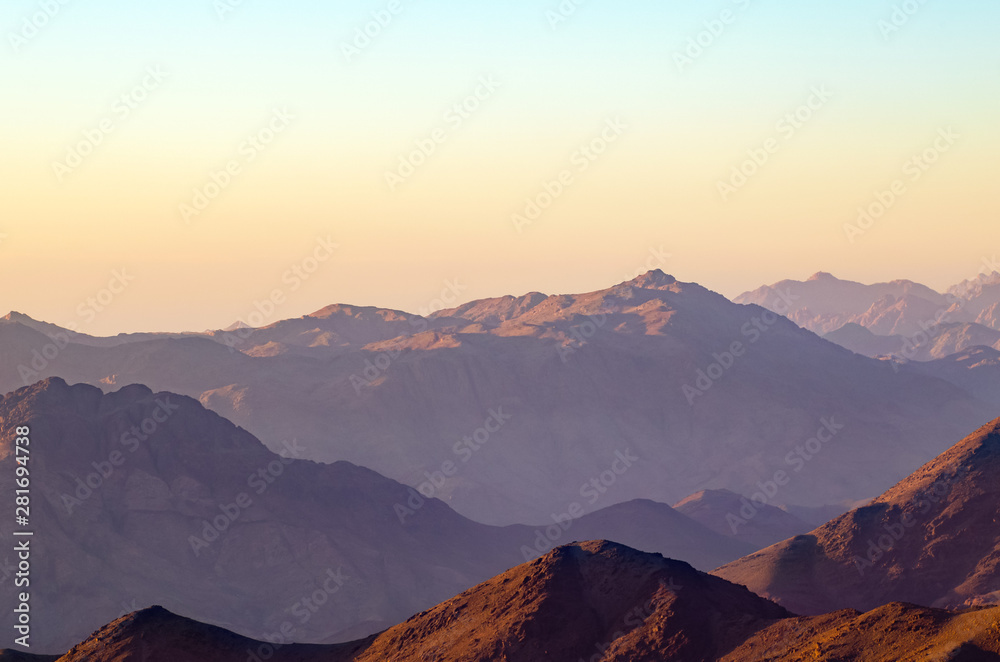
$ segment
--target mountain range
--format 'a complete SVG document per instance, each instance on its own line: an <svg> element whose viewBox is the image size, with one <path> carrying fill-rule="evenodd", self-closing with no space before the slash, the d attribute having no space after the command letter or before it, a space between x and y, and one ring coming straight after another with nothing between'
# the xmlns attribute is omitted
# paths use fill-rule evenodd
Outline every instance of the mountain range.
<svg viewBox="0 0 1000 662"><path fill-rule="evenodd" d="M995 416L1000 399L1000 351L981 343L946 351L988 332L1000 275L979 277L939 294L906 280L866 287L819 274L802 285L788 281L757 291L741 304L655 270L607 290L575 295L531 294L480 300L427 316L342 304L256 329L237 324L219 331L96 338L11 313L0 325L0 490L13 495L23 436L30 427L32 648L55 654L47 657L2 650L0 660L443 660L687 660L1000 659L1000 418L948 448L952 441ZM866 356L831 341L901 344L902 351ZM20 599L9 556L0 583L7 604ZM12 633L16 614L7 610L0 623ZM936 327L922 325L931 305ZM0 534L13 539L10 520Z"/></svg>
<svg viewBox="0 0 1000 662"><path fill-rule="evenodd" d="M121 613L156 604L196 619L259 637L292 622L297 642L336 642L381 630L517 564L576 538L610 538L646 550L686 559L706 570L760 548L713 531L664 504L648 501L623 502L589 514L570 511L563 520L496 528L470 521L440 501L349 462L321 464L298 458L301 450L290 444L281 456L268 450L253 436L189 398L134 385L106 395L96 388L51 378L4 396L0 403L0 490L14 494L17 428L30 428L33 552L31 569L34 643L45 651L66 648ZM3 598L12 604L19 592L11 569L0 582ZM15 614L6 609L0 623L12 633ZM11 540L12 520L4 520L0 534ZM9 551L1 556L9 569L17 556Z"/></svg>
<svg viewBox="0 0 1000 662"><path fill-rule="evenodd" d="M477 301L426 318L397 311L335 305L299 319L278 321L261 329L238 328L201 334L138 335L91 341L12 314L0 323L0 390L11 390L53 375L111 391L132 383L191 397L253 433L275 452L294 439L306 459L327 463L347 460L440 498L462 515L492 525L550 521L571 508L589 512L640 498L671 504L703 490L727 490L750 497L763 491L767 504L826 513L879 493L948 446L948 441L994 417L994 407L964 384L852 353L756 305L738 305L702 287L653 271L611 288L579 295L530 294Z"/></svg>
<svg viewBox="0 0 1000 662"><path fill-rule="evenodd" d="M761 305L786 316L797 324L858 353L870 356L895 355L912 360L938 359L978 346L988 346L1000 350L1000 272L993 271L962 282L941 293L908 279L869 285L840 279L821 271L805 281L785 280L742 294L733 300L738 303Z"/></svg>

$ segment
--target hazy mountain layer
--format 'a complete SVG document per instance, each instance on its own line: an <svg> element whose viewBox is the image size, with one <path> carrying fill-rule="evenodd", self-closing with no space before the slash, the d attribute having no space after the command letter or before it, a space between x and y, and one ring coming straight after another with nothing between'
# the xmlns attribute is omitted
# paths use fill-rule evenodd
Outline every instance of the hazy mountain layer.
<svg viewBox="0 0 1000 662"><path fill-rule="evenodd" d="M849 323L857 323L880 335L900 334L908 336L917 331L919 322L933 317L935 310L949 305L945 296L923 285L906 280L900 280L870 285L839 279L827 273L819 272L806 281L784 280L735 297L734 302L744 304L756 304L774 310L780 305L780 312L799 325L820 334L830 333Z"/></svg>
<svg viewBox="0 0 1000 662"><path fill-rule="evenodd" d="M896 281L871 285L841 280L825 273L818 273L806 281L786 280L745 293L733 300L738 303L755 303L786 315L794 322L856 352L869 356L895 354L910 360L926 360L939 358L980 345L996 346L1000 340L1000 273L994 272L956 285L943 294L911 281ZM871 333L865 334L858 327L862 327Z"/></svg>
<svg viewBox="0 0 1000 662"><path fill-rule="evenodd" d="M549 522L574 508L587 512L639 498L670 504L702 489L727 489L750 496L762 490L769 504L816 507L852 502L878 493L945 448L949 440L995 416L995 411L954 385L852 354L759 307L737 305L705 289L655 271L610 289L579 295L505 297L471 303L428 319L393 311L337 306L258 330L236 329L203 337L160 338L105 347L61 343L15 321L0 323L0 377L16 388L19 368L28 366L27 380L53 374L111 389L133 382L193 397L254 433L275 451L294 438L309 459L327 462L342 460L369 467L441 499L465 515L486 523Z"/></svg>
<svg viewBox="0 0 1000 662"><path fill-rule="evenodd" d="M675 510L697 521L716 532L744 541L758 549L806 532L814 527L794 515L775 507L726 490L705 490L692 495L674 505Z"/></svg>
<svg viewBox="0 0 1000 662"><path fill-rule="evenodd" d="M295 458L302 450L291 442L280 456L267 450L256 438L188 398L133 385L107 395L88 385L69 386L57 378L9 394L0 401L0 490L13 496L17 458L30 470L31 592L33 650L57 652L119 615L153 604L256 637L290 628L296 641L320 642L350 639L382 629L552 547L584 536L614 537L641 548L687 558L706 570L754 550L749 545L715 533L665 505L648 501L625 503L575 519L581 513L572 508L565 520L540 522L538 526L489 527L467 520L443 504L369 470L344 462L326 465ZM0 556L9 570L0 583L4 604L16 605L15 553L10 550ZM0 617L6 646L14 643L13 607ZM10 542L13 511L0 528L0 535ZM29 427L28 445L18 452L21 426Z"/></svg>
<svg viewBox="0 0 1000 662"><path fill-rule="evenodd" d="M911 338L900 335L876 335L866 328L854 323L849 323L837 330L826 334L823 337L857 353L872 357L889 356L901 357L913 361L927 361L943 358L978 347L990 347L1000 350L1000 332L975 323L953 324L943 324L936 326L930 334L916 342Z"/></svg>

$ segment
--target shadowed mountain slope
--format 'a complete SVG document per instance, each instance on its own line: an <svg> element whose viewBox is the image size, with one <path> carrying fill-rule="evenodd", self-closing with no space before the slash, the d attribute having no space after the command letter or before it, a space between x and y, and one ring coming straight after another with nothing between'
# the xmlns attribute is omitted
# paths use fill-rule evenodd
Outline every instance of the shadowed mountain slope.
<svg viewBox="0 0 1000 662"><path fill-rule="evenodd" d="M543 526L490 527L468 520L437 499L422 498L415 490L345 461L327 465L299 459L304 449L291 441L280 456L268 450L254 437L189 398L133 385L107 395L95 388L51 379L0 398L0 490L14 494L17 428L28 425L31 492L33 642L38 649L57 652L125 612L153 604L257 638L291 624L297 642L328 642L353 638L382 629L525 560L525 547L538 554L577 535L614 536L646 549L689 558L705 570L753 551L744 544L721 536L660 503L624 503L568 522L569 532L551 520ZM11 570L0 583L0 598L13 605L17 592ZM13 613L9 609L0 619L13 644ZM11 540L12 518L0 525L0 534ZM14 554L0 554L6 568ZM540 530L544 544L534 549Z"/></svg>
<svg viewBox="0 0 1000 662"><path fill-rule="evenodd" d="M741 584L800 613L818 613L849 607L865 610L896 600L936 607L954 607L1000 603L1000 418L972 434L863 507L851 511L810 532L782 542L717 569L713 574Z"/></svg>

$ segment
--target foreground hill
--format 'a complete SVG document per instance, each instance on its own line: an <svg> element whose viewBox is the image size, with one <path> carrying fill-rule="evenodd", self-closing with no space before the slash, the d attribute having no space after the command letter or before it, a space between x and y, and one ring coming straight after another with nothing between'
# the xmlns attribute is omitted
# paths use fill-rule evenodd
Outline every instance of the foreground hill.
<svg viewBox="0 0 1000 662"><path fill-rule="evenodd" d="M380 630L502 571L579 536L615 537L646 550L674 554L708 569L754 550L746 544L721 536L663 504L645 501L625 503L557 524L551 519L536 526L491 527L465 519L439 500L423 498L413 490L372 471L344 462L326 465L296 458L304 453L298 442L289 442L282 456L267 450L256 438L188 398L133 385L107 395L96 388L51 379L0 398L0 491L14 494L17 427L29 426L31 495L33 641L38 649L58 652L122 613L153 604L258 638L291 622L297 642L341 641ZM16 587L9 571L0 585L3 604L15 604ZM4 610L2 646L13 644L13 610ZM0 536L11 541L12 515L0 525Z"/></svg>
<svg viewBox="0 0 1000 662"><path fill-rule="evenodd" d="M799 613L819 613L848 607L866 610L896 600L936 607L955 607L1000 603L1000 419L984 426L868 504L839 517L805 535L798 536L717 569L714 574L740 584Z"/></svg>
<svg viewBox="0 0 1000 662"><path fill-rule="evenodd" d="M426 659L427 654L446 660L576 660L596 657L603 660L714 659L772 621L789 616L785 610L740 587L699 572L688 565L606 542L592 542L561 547L535 562L511 570L383 633L357 658L358 662L389 660L408 662Z"/></svg>
<svg viewBox="0 0 1000 662"><path fill-rule="evenodd" d="M849 609L816 617L797 617L741 587L696 571L688 565L602 541L566 545L533 562L514 568L374 637L339 646L304 646L256 642L153 608L123 618L101 629L61 658L59 662L107 662L133 660L148 662L242 662L267 659L277 662L423 662L429 660L456 662L577 662L582 659L597 662L747 662L817 660L918 660L975 662L1000 659L1000 608L955 613L894 603L863 614Z"/></svg>
<svg viewBox="0 0 1000 662"><path fill-rule="evenodd" d="M220 628L177 616L159 606L126 615L98 630L63 656L51 659L63 662L220 662L271 659L281 662L349 662L362 646L356 644L314 646L298 644L279 638L272 644L250 639Z"/></svg>
<svg viewBox="0 0 1000 662"><path fill-rule="evenodd" d="M12 649L2 649L0 652L0 662L54 662L61 656L57 655L36 655Z"/></svg>
<svg viewBox="0 0 1000 662"><path fill-rule="evenodd" d="M654 270L625 283L592 293L548 296L539 293L478 301L428 317L375 309L334 306L297 320L284 320L258 330L239 329L192 337L158 337L105 347L57 339L15 320L0 322L0 379L16 388L22 367L31 381L53 375L111 390L132 382L187 395L249 430L276 452L287 439L298 439L310 461L350 461L414 487L429 483L426 490L470 518L486 523L545 522L574 505L588 512L641 498L671 504L704 489L727 489L748 496L786 474L770 505L818 507L872 497L944 449L949 440L993 417L993 410L963 389L936 377L895 370L891 365L851 353L757 306L737 305L704 288ZM836 438L818 451L816 438Z"/></svg>

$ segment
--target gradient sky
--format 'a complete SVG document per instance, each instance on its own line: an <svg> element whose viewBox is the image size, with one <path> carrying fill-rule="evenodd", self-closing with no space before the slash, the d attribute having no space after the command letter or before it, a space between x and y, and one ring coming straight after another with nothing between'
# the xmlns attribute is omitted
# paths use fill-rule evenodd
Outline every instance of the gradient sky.
<svg viewBox="0 0 1000 662"><path fill-rule="evenodd" d="M1000 153L1000 5L994 1L693 2L583 0L573 15L553 28L547 17L561 2L399 1L400 13L350 62L341 49L389 0L339 3L298 0L175 0L169 3L90 0L5 0L0 11L0 121L3 125L0 164L0 307L97 334L142 330L196 330L228 326L276 288L287 297L268 321L302 315L335 301L420 311L457 281L461 300L527 291L574 292L604 288L652 265L731 296L764 283L823 271L866 282L907 277L940 288L975 275L1000 246L997 158ZM185 223L179 207L232 159L242 170L202 214ZM568 168L574 180L536 221L518 233L510 217ZM716 185L770 138L779 148L746 184L724 201ZM447 138L404 183L391 190L384 175L439 127ZM875 224L850 243L843 228L898 180L906 189ZM581 173L572 156L613 118L628 128ZM903 167L949 126L959 136L915 182ZM53 167L103 122L114 128L61 182ZM330 237L340 248L297 288L285 274L311 256L319 237ZM681 71L674 57L726 10L733 20ZM243 143L270 123L276 108L295 116L251 162ZM777 122L800 107L819 86L833 95L791 136ZM458 127L444 117L449 108L475 93L483 76L500 83ZM97 315L79 311L123 268L134 280ZM122 117L120 97L142 83L150 66L168 74ZM891 35L878 27L903 4L915 12ZM59 9L33 36L23 25L49 3ZM220 17L216 5L238 4Z"/></svg>

